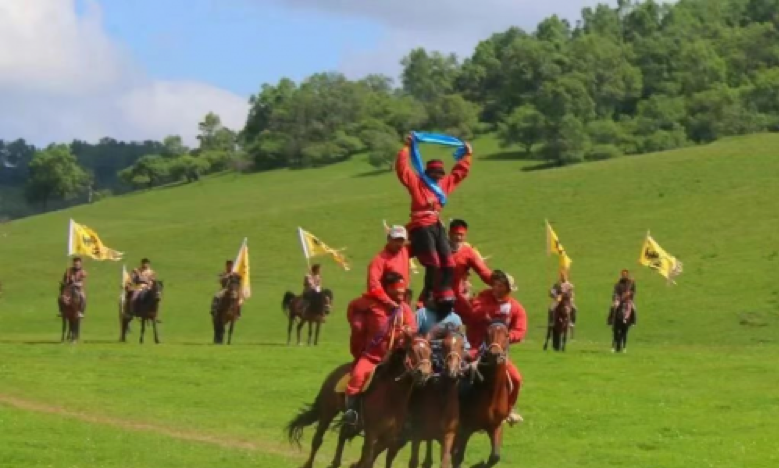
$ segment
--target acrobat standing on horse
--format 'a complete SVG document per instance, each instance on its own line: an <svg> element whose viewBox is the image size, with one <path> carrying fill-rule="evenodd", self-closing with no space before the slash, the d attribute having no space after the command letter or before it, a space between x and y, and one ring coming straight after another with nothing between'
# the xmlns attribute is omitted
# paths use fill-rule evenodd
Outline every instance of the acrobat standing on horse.
<svg viewBox="0 0 779 468"><path fill-rule="evenodd" d="M446 230L440 219L440 213L447 201L447 197L469 174L472 156L471 146L451 137L420 133L411 133L407 138L405 147L398 152L395 167L398 179L406 188L411 198L411 218L407 227L411 243L412 253L425 268L424 287L419 301L426 304L431 297L437 300L454 301L455 297L452 287L455 263L447 237ZM447 175L442 161L436 159L428 161L423 171L417 143L435 143L458 147L454 158L458 160L451 173Z"/></svg>

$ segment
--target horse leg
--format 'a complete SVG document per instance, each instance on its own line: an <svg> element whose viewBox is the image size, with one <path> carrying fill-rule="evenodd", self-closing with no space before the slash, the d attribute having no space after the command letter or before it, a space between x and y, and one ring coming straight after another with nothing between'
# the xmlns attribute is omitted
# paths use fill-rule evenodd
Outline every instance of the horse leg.
<svg viewBox="0 0 779 468"><path fill-rule="evenodd" d="M419 465L419 458L420 440L415 436L411 441L411 454L409 462L409 468L417 468Z"/></svg>
<svg viewBox="0 0 779 468"><path fill-rule="evenodd" d="M323 442L324 436L332 420L332 416L331 418L319 419L315 435L313 437L311 444L311 449L309 457L305 464L301 468L312 468L314 463L315 457Z"/></svg>
<svg viewBox="0 0 779 468"><path fill-rule="evenodd" d="M321 322L317 322L316 326L315 333L314 345L317 346L318 344L319 333L320 333Z"/></svg>
<svg viewBox="0 0 779 468"><path fill-rule="evenodd" d="M461 468L464 461L467 445L470 439L473 434L473 430L468 430L464 431L462 430L457 433L455 440L453 458L453 464L454 468Z"/></svg>
<svg viewBox="0 0 779 468"><path fill-rule="evenodd" d="M401 449L401 445L398 439L396 437L386 448L387 453L385 461L385 468L391 468L397 455ZM380 451L377 451L376 456L380 455Z"/></svg>
<svg viewBox="0 0 779 468"><path fill-rule="evenodd" d="M73 341L75 342L79 342L80 340L80 325L81 319L77 317L74 321L74 332Z"/></svg>
<svg viewBox="0 0 779 468"><path fill-rule="evenodd" d="M451 468L453 463L452 456L453 449L456 433L454 432L449 432L444 434L444 436L441 442L441 468ZM428 441L427 453L428 459L426 459L425 466L432 467L432 441ZM431 462L428 464L428 460Z"/></svg>
<svg viewBox="0 0 779 468"><path fill-rule="evenodd" d="M339 438L337 444L336 451L332 462L329 468L338 468L341 466L344 447L348 438L348 431L351 429L346 425L342 425L339 431Z"/></svg>
<svg viewBox="0 0 779 468"><path fill-rule="evenodd" d="M543 350L547 351L549 341L552 334L552 326L548 326L547 331L546 339L543 348Z"/></svg>
<svg viewBox="0 0 779 468"><path fill-rule="evenodd" d="M234 328L235 321L234 319L230 321L228 335L228 340L227 344L230 345Z"/></svg>
<svg viewBox="0 0 779 468"><path fill-rule="evenodd" d="M300 346L301 344L301 331L304 326L306 322L302 319L301 320L297 327L297 345Z"/></svg>
<svg viewBox="0 0 779 468"><path fill-rule="evenodd" d="M494 466L499 462L501 457L500 452L501 447L502 443L502 425L500 425L491 432L488 433L490 439L491 445L491 452L488 460L484 468L490 468Z"/></svg>
<svg viewBox="0 0 779 468"><path fill-rule="evenodd" d="M67 320L64 313L62 315L62 325L61 342L64 342L65 340L67 325Z"/></svg>
<svg viewBox="0 0 779 468"><path fill-rule="evenodd" d="M623 332L622 345L622 353L626 352L628 334L630 327L631 326L627 325L626 326Z"/></svg>
<svg viewBox="0 0 779 468"><path fill-rule="evenodd" d="M141 329L139 343L142 344L143 344L144 337L146 324L146 320L147 319L143 318L141 320Z"/></svg>
<svg viewBox="0 0 779 468"><path fill-rule="evenodd" d="M307 345L310 346L311 346L312 342L312 335L313 321L309 321L308 324L308 338Z"/></svg>
<svg viewBox="0 0 779 468"><path fill-rule="evenodd" d="M567 341L568 333L568 326L567 324L563 331L562 340L562 351L565 352L566 345Z"/></svg>
<svg viewBox="0 0 779 468"><path fill-rule="evenodd" d="M294 320L294 316L293 316L291 308L289 309L288 322L288 336L287 345L289 346L291 341L291 337Z"/></svg>
<svg viewBox="0 0 779 468"><path fill-rule="evenodd" d="M153 330L155 344L159 344L160 342L158 334L157 323L156 317L151 321Z"/></svg>
<svg viewBox="0 0 779 468"><path fill-rule="evenodd" d="M373 434L366 429L366 432L364 436L363 444L360 459L350 467L353 468L371 468L375 459L374 454L375 450L375 446L378 442Z"/></svg>

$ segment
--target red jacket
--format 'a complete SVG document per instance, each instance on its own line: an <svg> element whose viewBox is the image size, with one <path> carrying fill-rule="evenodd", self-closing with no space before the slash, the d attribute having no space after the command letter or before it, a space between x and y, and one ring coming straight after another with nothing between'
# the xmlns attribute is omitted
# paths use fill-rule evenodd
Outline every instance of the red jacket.
<svg viewBox="0 0 779 468"><path fill-rule="evenodd" d="M401 309L396 315L392 324L388 323L395 308L374 301L366 312L364 326L365 349L364 355L373 362L379 362L388 352L389 344L394 334L393 346L397 346L402 336L402 331L404 327L409 329L412 333L416 333L417 329L416 316L406 302L401 304Z"/></svg>
<svg viewBox="0 0 779 468"><path fill-rule="evenodd" d="M468 339L472 346L478 347L486 340L488 328L493 321L501 321L508 326L510 343L515 343L524 339L527 329L527 316L525 310L517 300L511 297L500 303L495 297L491 288L483 291L473 300L469 320Z"/></svg>
<svg viewBox="0 0 779 468"><path fill-rule="evenodd" d="M491 285L491 271L480 257L470 245L462 245L453 255L455 263L453 281L453 287L455 294L459 297L464 297L465 282L469 270L473 269L486 285Z"/></svg>
<svg viewBox="0 0 779 468"><path fill-rule="evenodd" d="M411 221L407 227L409 231L416 228L434 225L439 221L439 214L442 207L435 194L415 172L411 166L408 145L398 152L395 167L398 178L407 189L411 197ZM469 174L472 156L468 154L458 161L450 173L437 182L439 186L445 194L449 195Z"/></svg>
<svg viewBox="0 0 779 468"><path fill-rule="evenodd" d="M370 306L377 301L366 294L353 300L348 304L347 311L347 321L349 322L351 330L350 343L350 352L355 359L358 359L367 345L365 337L365 324L367 312Z"/></svg>
<svg viewBox="0 0 779 468"><path fill-rule="evenodd" d="M405 246L399 252L394 254L389 252L386 248L376 255L370 263L368 269L368 276L367 287L368 295L386 304L391 304L393 301L387 296L382 287L381 283L381 279L386 272L391 271L400 274L408 285L409 283L409 270L410 250L410 246Z"/></svg>

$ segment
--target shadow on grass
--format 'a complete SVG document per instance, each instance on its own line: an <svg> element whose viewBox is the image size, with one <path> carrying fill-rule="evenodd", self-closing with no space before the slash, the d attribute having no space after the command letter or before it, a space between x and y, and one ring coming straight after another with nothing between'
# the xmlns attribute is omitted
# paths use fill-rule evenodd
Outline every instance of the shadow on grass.
<svg viewBox="0 0 779 468"><path fill-rule="evenodd" d="M520 171L527 172L531 172L538 171L555 169L564 167L566 166L561 166L557 163L551 162L542 162L535 165L523 167Z"/></svg>

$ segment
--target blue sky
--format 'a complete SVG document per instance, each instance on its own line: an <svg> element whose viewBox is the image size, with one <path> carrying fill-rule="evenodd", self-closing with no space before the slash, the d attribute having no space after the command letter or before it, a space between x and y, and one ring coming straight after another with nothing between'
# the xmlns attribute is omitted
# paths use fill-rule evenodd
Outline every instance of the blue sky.
<svg viewBox="0 0 779 468"><path fill-rule="evenodd" d="M108 34L130 48L134 57L141 62L150 74L163 79L185 79L193 77L243 95L254 93L263 82L275 82L284 75L297 81L317 71L338 69L343 52L351 48L370 48L375 46L382 31L381 25L360 19L324 15L316 12L296 11L276 5L241 0L100 0L105 28Z"/></svg>
<svg viewBox="0 0 779 468"><path fill-rule="evenodd" d="M478 42L513 25L532 31L540 20L554 13L575 22L582 8L599 2L596 0L269 0L0 0L0 44L13 44L0 52L0 139L23 138L38 145L77 139L95 141L106 136L127 140L161 139L168 135L181 135L188 144L195 144L198 124L207 112L216 112L228 128L241 129L248 113L248 97L266 83L289 77L298 81L317 71L339 71L354 79L375 72L397 77L400 72L399 60L414 47L457 53L461 58L469 56Z"/></svg>

